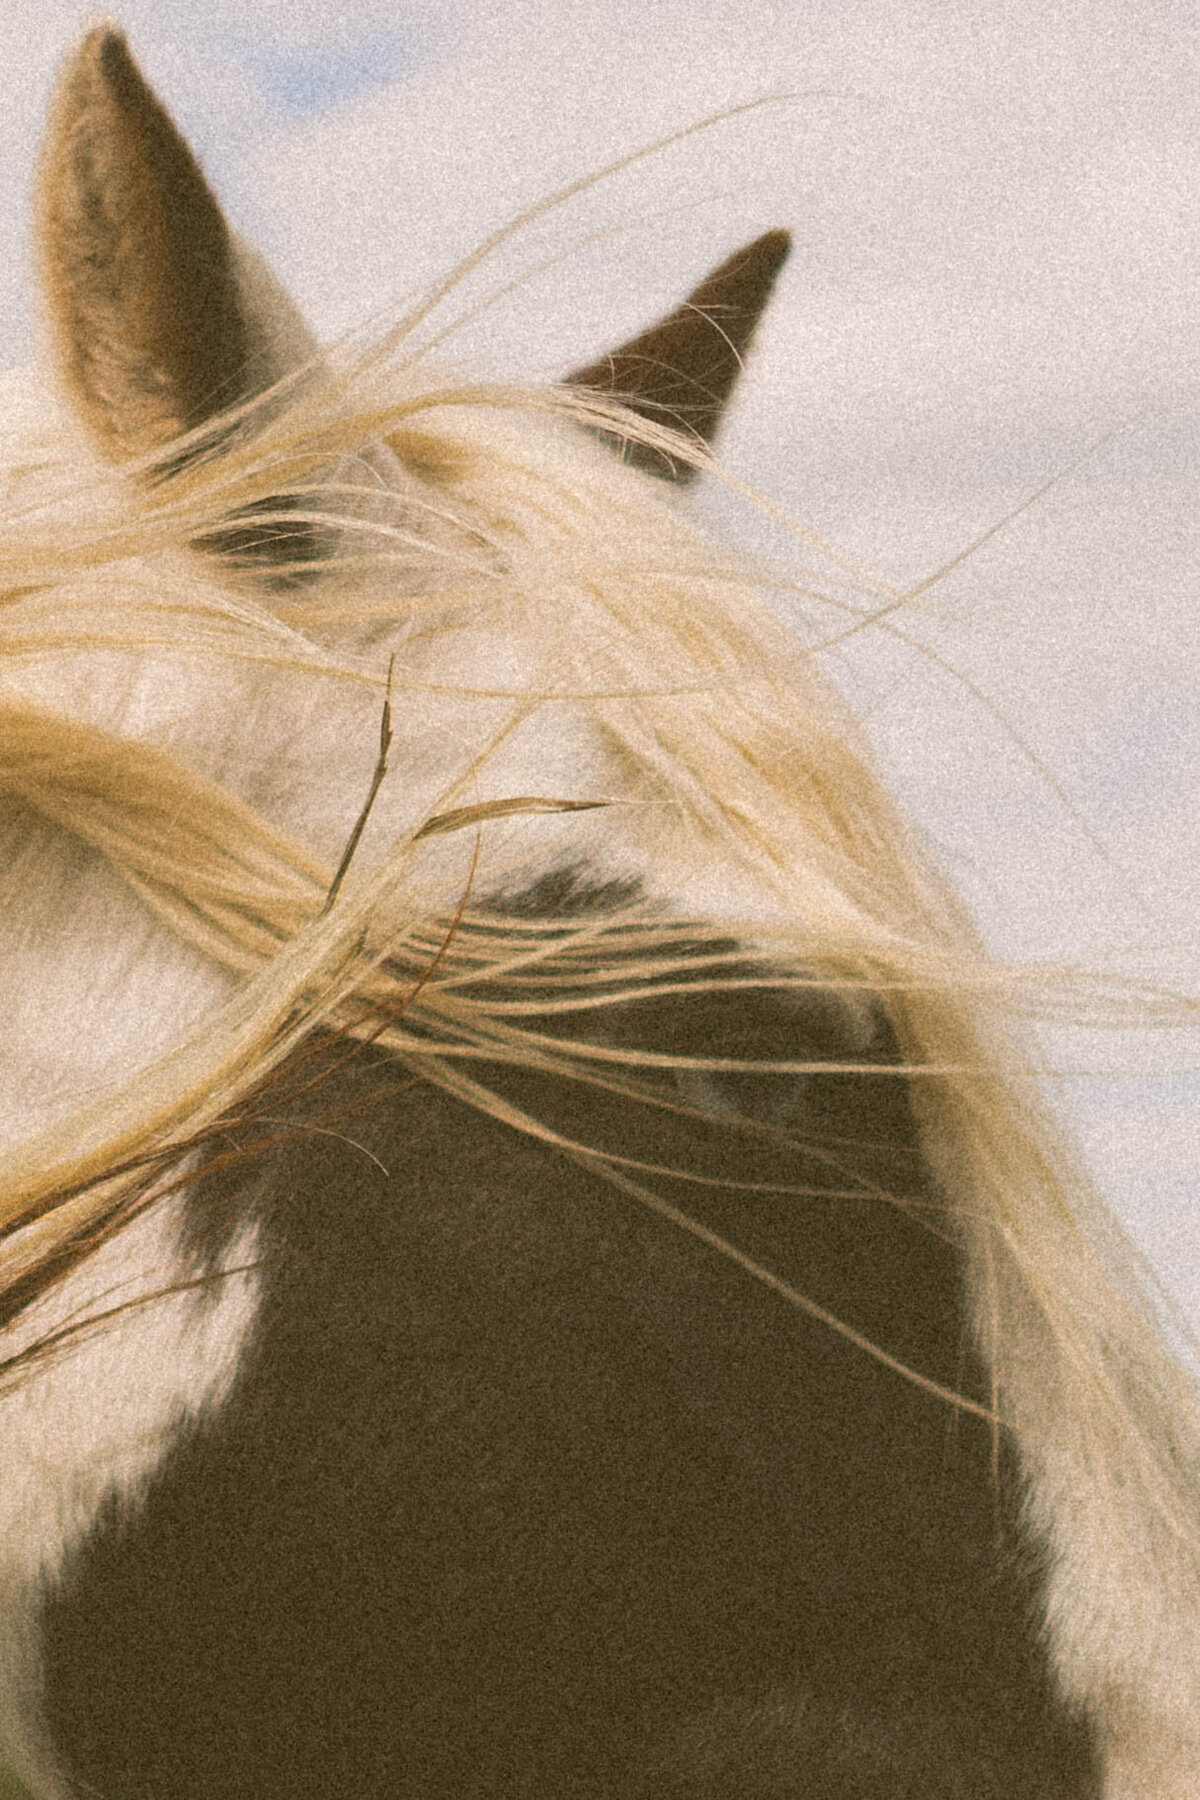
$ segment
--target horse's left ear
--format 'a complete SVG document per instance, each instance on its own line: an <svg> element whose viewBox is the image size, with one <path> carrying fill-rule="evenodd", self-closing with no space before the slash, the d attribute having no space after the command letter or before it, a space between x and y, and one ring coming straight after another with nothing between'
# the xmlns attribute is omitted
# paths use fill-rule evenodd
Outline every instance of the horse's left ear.
<svg viewBox="0 0 1200 1800"><path fill-rule="evenodd" d="M39 172L37 199L41 272L55 358L74 405L110 460L119 461L143 455L273 384L312 352L303 323L257 256L236 241L191 151L141 75L120 32L104 25L90 32L65 65L54 100Z"/></svg>
<svg viewBox="0 0 1200 1800"><path fill-rule="evenodd" d="M788 232L775 229L736 252L708 276L676 311L608 356L571 375L567 381L617 399L651 421L673 427L710 446L757 324L792 244ZM641 469L683 483L696 474L689 465L649 447L629 440L622 448L626 460Z"/></svg>

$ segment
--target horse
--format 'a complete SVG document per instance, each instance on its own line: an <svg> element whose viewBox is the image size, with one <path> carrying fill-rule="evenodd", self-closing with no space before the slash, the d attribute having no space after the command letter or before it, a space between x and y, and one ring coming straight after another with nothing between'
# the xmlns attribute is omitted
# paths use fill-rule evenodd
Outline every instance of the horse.
<svg viewBox="0 0 1200 1800"><path fill-rule="evenodd" d="M1200 1434L1191 1384L1163 1342L1126 1246L1047 1116L1021 1044L1030 986L988 959L962 906L888 796L847 708L773 604L765 572L711 544L686 504L789 244L778 230L739 250L648 332L549 388L448 371L421 337L461 270L380 337L322 351L263 260L230 229L197 162L114 27L102 25L67 58L50 115L36 198L48 367L7 380L0 471L0 950L7 1007L0 1061L0 1740L36 1800L902 1800L1195 1800L1200 1793Z"/></svg>

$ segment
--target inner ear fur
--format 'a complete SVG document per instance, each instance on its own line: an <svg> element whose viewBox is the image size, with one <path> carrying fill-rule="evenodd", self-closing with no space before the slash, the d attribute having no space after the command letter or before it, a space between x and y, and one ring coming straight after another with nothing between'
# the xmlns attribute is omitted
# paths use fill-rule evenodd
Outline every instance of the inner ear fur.
<svg viewBox="0 0 1200 1800"><path fill-rule="evenodd" d="M734 253L709 275L674 312L615 351L567 377L568 382L618 400L648 420L676 429L710 447L760 318L791 246L790 234L774 229ZM663 451L602 431L600 435L620 445L627 463L680 483L691 480L696 470Z"/></svg>
<svg viewBox="0 0 1200 1800"><path fill-rule="evenodd" d="M38 250L53 351L72 400L105 454L115 462L144 455L271 384L282 372L249 314L239 280L237 251L231 232L194 156L141 75L120 32L105 26L90 32L62 71L37 178Z"/></svg>

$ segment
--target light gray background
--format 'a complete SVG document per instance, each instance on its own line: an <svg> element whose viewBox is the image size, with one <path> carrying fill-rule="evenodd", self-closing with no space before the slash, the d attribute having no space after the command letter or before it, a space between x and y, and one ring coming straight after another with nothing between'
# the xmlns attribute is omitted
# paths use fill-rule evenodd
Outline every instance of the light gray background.
<svg viewBox="0 0 1200 1800"><path fill-rule="evenodd" d="M192 138L236 223L258 240L323 333L340 332L396 305L549 188L720 108L785 89L801 96L730 120L588 195L501 258L499 280L601 231L610 234L558 262L456 343L455 355L488 371L552 375L582 361L676 300L718 257L761 228L790 225L797 246L721 449L730 465L871 570L906 587L953 557L1098 439L1112 434L1049 493L897 618L956 672L877 632L854 641L833 665L868 716L884 768L968 892L995 947L1025 957L1152 973L1200 995L1200 707L1196 275L1200 252L1200 29L1192 6L1143 0L768 4L766 0L593 0L588 4L305 4L303 0L131 0L120 14L139 59ZM1200 1188L1197 1177L1200 1032L1047 1038L1044 1061L1076 1072L1052 1084L1108 1195L1196 1326L1200 1324ZM28 195L42 112L56 61L90 13L67 0L4 0L0 40L0 363L31 356Z"/></svg>

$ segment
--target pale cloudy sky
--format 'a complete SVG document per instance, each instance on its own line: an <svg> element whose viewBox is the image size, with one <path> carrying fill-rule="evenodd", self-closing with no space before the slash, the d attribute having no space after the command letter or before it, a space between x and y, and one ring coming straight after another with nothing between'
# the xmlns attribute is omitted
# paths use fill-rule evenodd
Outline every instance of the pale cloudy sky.
<svg viewBox="0 0 1200 1800"><path fill-rule="evenodd" d="M464 336L457 352L488 368L551 374L582 362L677 298L735 243L771 225L790 225L797 245L722 448L730 465L876 572L908 585L942 565L1106 433L1112 440L903 616L903 627L974 684L976 694L911 649L883 639L857 645L840 670L868 716L885 768L970 893L995 944L1019 954L1109 964L1132 945L1200 994L1200 538L1200 390L1195 293L1200 265L1200 23L1190 0L811 0L422 1L130 0L118 14L144 67L192 138L237 224L260 242L321 330L342 331L431 280L493 227L555 186L713 111L785 89L796 96L722 125L592 193L510 254L497 279L602 233ZM1049 1045L1054 1060L1119 1072L1062 1083L1059 1092L1112 1200L1200 1326L1200 1032ZM0 45L0 363L30 355L27 196L46 93L59 55L94 12L67 0L3 0Z"/></svg>

